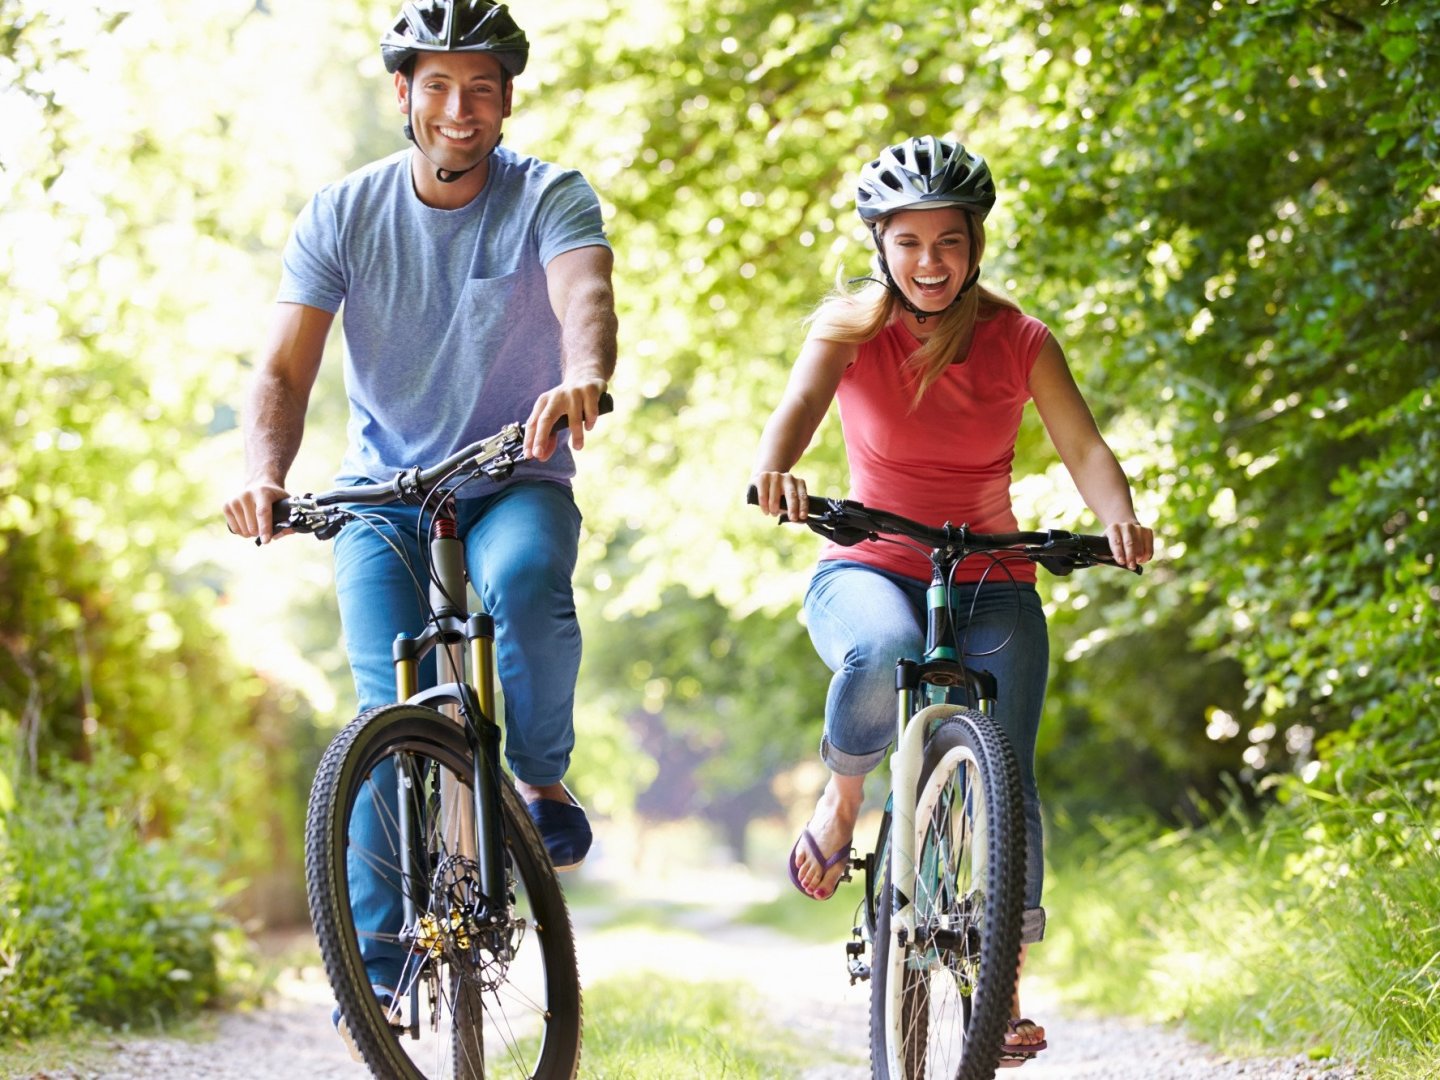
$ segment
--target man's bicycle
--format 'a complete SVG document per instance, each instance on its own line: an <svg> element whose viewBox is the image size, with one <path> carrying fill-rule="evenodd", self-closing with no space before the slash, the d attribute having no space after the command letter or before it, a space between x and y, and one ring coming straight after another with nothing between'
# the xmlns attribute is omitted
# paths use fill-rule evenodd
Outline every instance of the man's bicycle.
<svg viewBox="0 0 1440 1080"><path fill-rule="evenodd" d="M344 728L326 749L313 782L306 823L306 876L310 910L324 963L351 1039L375 1076L423 1080L517 1077L574 1080L579 1066L582 1003L573 932L557 876L524 803L503 768L495 698L494 621L488 614L469 612L463 542L457 535L453 492L472 478L506 479L524 458L522 425L511 424L492 437L475 442L431 467L406 470L389 482L283 499L274 505L274 527L330 539L344 527L394 528L369 519L363 507L399 503L419 506L425 566L409 568L428 615L418 638L399 631L393 644L397 702L369 709ZM377 877L402 897L403 920L381 933L357 931L352 911L352 877L372 888ZM404 955L399 984L378 997L366 970L365 954L380 946ZM419 690L419 664L431 652L437 660L436 686ZM352 823L362 802L371 809L363 826ZM397 558L409 563L400 545L388 536ZM610 412L610 398L603 394L599 411Z"/></svg>
<svg viewBox="0 0 1440 1080"><path fill-rule="evenodd" d="M993 717L999 689L991 673L966 666L951 589L956 566L974 556L990 558L999 584L1007 580L1006 562L1023 558L1062 576L1079 567L1115 564L1107 538L1060 531L978 534L963 526L931 527L854 501L809 497L805 525L842 545L893 538L928 549L933 578L927 596L925 655L897 661L897 737L891 761L891 790L871 852L858 862L865 875L855 939L845 946L852 981L871 980L870 1040L873 1075L879 1080L990 1080L1000 1064L1017 976L1024 902L1025 839L1018 763L1007 738Z"/></svg>

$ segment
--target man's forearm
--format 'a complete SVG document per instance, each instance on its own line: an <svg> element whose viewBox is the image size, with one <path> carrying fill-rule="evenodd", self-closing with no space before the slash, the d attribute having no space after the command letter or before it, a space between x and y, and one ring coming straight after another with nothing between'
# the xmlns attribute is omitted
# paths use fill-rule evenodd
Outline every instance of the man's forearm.
<svg viewBox="0 0 1440 1080"><path fill-rule="evenodd" d="M258 373L248 396L244 424L247 473L251 481L262 480L282 486L301 444L309 395L297 395L293 388L282 379L263 371Z"/></svg>
<svg viewBox="0 0 1440 1080"><path fill-rule="evenodd" d="M613 375L616 362L618 322L614 309L614 295L607 281L595 280L573 290L569 298L562 327L562 355L563 377L568 381L593 377L609 381Z"/></svg>

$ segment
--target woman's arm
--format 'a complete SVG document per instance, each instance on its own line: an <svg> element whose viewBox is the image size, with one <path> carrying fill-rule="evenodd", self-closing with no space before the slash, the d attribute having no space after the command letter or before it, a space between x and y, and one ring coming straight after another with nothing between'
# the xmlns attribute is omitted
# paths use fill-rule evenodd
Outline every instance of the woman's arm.
<svg viewBox="0 0 1440 1080"><path fill-rule="evenodd" d="M798 462L828 410L845 370L856 358L859 346L810 337L806 342L792 370L782 399L769 419L761 436L752 481L757 491L760 509L768 515L779 514L782 497L791 521L805 520L807 506L805 482L789 471Z"/></svg>
<svg viewBox="0 0 1440 1080"><path fill-rule="evenodd" d="M1129 483L1116 458L1102 437L1090 410L1074 380L1060 345L1051 335L1042 347L1030 374L1029 389L1052 441L1085 502L1101 521L1117 561L1133 569L1153 557L1153 532L1136 520Z"/></svg>

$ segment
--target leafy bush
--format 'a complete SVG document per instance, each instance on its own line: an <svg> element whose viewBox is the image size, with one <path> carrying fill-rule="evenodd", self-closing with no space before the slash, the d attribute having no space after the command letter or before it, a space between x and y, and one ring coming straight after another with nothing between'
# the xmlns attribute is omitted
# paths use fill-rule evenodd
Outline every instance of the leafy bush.
<svg viewBox="0 0 1440 1080"><path fill-rule="evenodd" d="M1053 932L1035 955L1070 997L1092 1005L1158 1020L1183 1020L1194 1033L1229 1050L1249 1052L1301 1051L1364 1060L1375 1079L1440 1075L1440 976L1436 970L1440 933L1433 914L1440 908L1440 817L1433 806L1417 807L1394 789L1374 788L1363 797L1338 799L1316 790L1253 820L1235 806L1202 830L1163 830L1146 823L1091 822L1085 830L1065 825L1047 846L1054 865L1046 887Z"/></svg>
<svg viewBox="0 0 1440 1080"><path fill-rule="evenodd" d="M123 757L100 744L91 763L57 762L45 776L20 775L14 783L14 799L0 809L0 1034L23 1036L63 1032L82 1017L112 1026L154 1022L195 1009L215 997L220 986L217 959L221 936L239 933L220 911L221 890L215 868L196 855L202 837L180 833L170 838L145 838L132 811L109 803L124 770L133 767Z"/></svg>

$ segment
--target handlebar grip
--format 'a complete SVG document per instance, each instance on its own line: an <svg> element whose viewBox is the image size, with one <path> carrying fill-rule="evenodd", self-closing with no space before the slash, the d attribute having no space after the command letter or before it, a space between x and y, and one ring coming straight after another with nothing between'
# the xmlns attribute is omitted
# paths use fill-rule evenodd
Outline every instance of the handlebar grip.
<svg viewBox="0 0 1440 1080"><path fill-rule="evenodd" d="M1117 562L1108 537L1101 535L1075 534L1074 539L1078 546L1087 554L1101 563L1125 569L1130 569ZM1138 575L1143 573L1143 567L1137 566L1130 571Z"/></svg>
<svg viewBox="0 0 1440 1080"><path fill-rule="evenodd" d="M806 498L809 513L820 514L825 512L827 508L827 502L824 498L807 494ZM747 490L747 505L759 505L758 490L752 483ZM788 508L783 496L780 503L781 511L786 512Z"/></svg>
<svg viewBox="0 0 1440 1080"><path fill-rule="evenodd" d="M290 519L291 515L291 499L287 497L274 502L271 507L272 517L272 528L276 530L292 527Z"/></svg>
<svg viewBox="0 0 1440 1080"><path fill-rule="evenodd" d="M597 402L597 415L604 415L613 411L614 404L612 396L607 392L602 392ZM568 415L562 415L551 428L552 435L568 428Z"/></svg>

